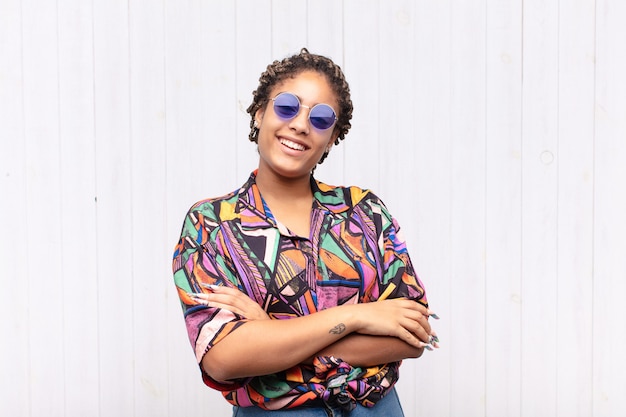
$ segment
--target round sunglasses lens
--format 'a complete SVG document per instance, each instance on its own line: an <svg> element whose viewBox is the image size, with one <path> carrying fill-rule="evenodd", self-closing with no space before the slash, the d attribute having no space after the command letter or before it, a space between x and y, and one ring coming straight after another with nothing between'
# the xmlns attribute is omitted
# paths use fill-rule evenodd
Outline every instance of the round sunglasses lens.
<svg viewBox="0 0 626 417"><path fill-rule="evenodd" d="M313 107L310 112L309 118L312 125L316 128L320 130L324 130L330 128L335 122L336 116L334 110L329 106L325 104L320 104Z"/></svg>
<svg viewBox="0 0 626 417"><path fill-rule="evenodd" d="M297 97L291 94L287 93L280 93L274 100L274 110L276 114L280 117L285 119L289 119L295 117L298 113L300 105Z"/></svg>

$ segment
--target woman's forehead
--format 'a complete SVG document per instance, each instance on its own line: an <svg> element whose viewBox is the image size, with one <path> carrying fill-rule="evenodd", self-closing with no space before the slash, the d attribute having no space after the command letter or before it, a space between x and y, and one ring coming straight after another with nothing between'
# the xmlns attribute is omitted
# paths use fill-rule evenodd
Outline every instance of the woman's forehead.
<svg viewBox="0 0 626 417"><path fill-rule="evenodd" d="M281 92L290 92L296 95L303 103L308 105L305 101L311 102L310 104L326 103L336 106L338 102L337 97L326 75L320 72L312 70L305 70L294 74L278 82L272 87L270 97L274 97Z"/></svg>

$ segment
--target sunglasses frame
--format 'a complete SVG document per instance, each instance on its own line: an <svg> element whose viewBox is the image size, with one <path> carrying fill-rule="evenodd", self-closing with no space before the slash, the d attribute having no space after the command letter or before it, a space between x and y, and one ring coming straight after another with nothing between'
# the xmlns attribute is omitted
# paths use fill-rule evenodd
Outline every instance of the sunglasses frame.
<svg viewBox="0 0 626 417"><path fill-rule="evenodd" d="M304 105L300 102L299 98L294 94L290 92L281 92L271 99L273 103L273 108L274 112L277 116L283 120L291 120L299 114L302 107L309 109L308 118L307 116L309 122L315 129L320 130L327 130L331 128L335 125L338 120L337 115L333 107L325 103L318 103L312 107ZM315 108L317 108L320 106L324 106L328 107L331 111L334 119L332 124L325 128L321 128L315 125L315 124L311 118L311 116ZM280 114L276 109L276 100L282 96L289 96L294 97L298 105L297 111L294 115L290 117L286 117Z"/></svg>

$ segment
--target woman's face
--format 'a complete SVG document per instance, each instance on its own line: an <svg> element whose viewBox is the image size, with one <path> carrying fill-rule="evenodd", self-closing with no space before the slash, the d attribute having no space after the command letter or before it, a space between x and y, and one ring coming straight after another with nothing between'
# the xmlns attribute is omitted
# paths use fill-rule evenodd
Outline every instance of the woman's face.
<svg viewBox="0 0 626 417"><path fill-rule="evenodd" d="M264 171L263 175L270 174L285 178L299 178L304 176L308 177L324 153L331 147L338 135L335 131L334 125L325 130L316 129L309 121L309 110L314 106L322 103L330 105L338 113L338 101L324 75L313 71L305 71L292 78L286 79L272 88L269 95L270 99L267 105L256 112L255 119L259 127L258 142L258 150L260 155L259 172ZM280 117L275 112L273 99L281 92L288 92L297 96L301 104L299 113L291 119L286 120Z"/></svg>

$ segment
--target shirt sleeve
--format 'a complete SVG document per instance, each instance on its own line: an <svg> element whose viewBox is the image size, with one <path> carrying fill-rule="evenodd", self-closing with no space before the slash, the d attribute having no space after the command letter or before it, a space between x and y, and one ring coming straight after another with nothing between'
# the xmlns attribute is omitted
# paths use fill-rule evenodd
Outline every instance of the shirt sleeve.
<svg viewBox="0 0 626 417"><path fill-rule="evenodd" d="M173 262L173 268L174 280L181 303L189 339L199 365L208 350L246 321L241 317L225 309L213 308L197 302L189 293L199 293L207 291L204 285L226 285L231 286L237 282L235 275L228 266L226 254L218 249L218 244L220 232L218 223L212 220L209 212L204 212L196 207L191 209L186 216L179 241L175 248ZM202 370L203 381L209 386L222 391L238 389L245 380L229 381L215 381Z"/></svg>
<svg viewBox="0 0 626 417"><path fill-rule="evenodd" d="M382 201L375 197L372 204L376 218L374 222L377 227L379 251L382 256L382 277L379 290L380 295L377 299L394 298L399 298L403 297L417 301L427 307L428 305L425 288L415 271L408 252L405 239L399 224L395 218L391 215Z"/></svg>

